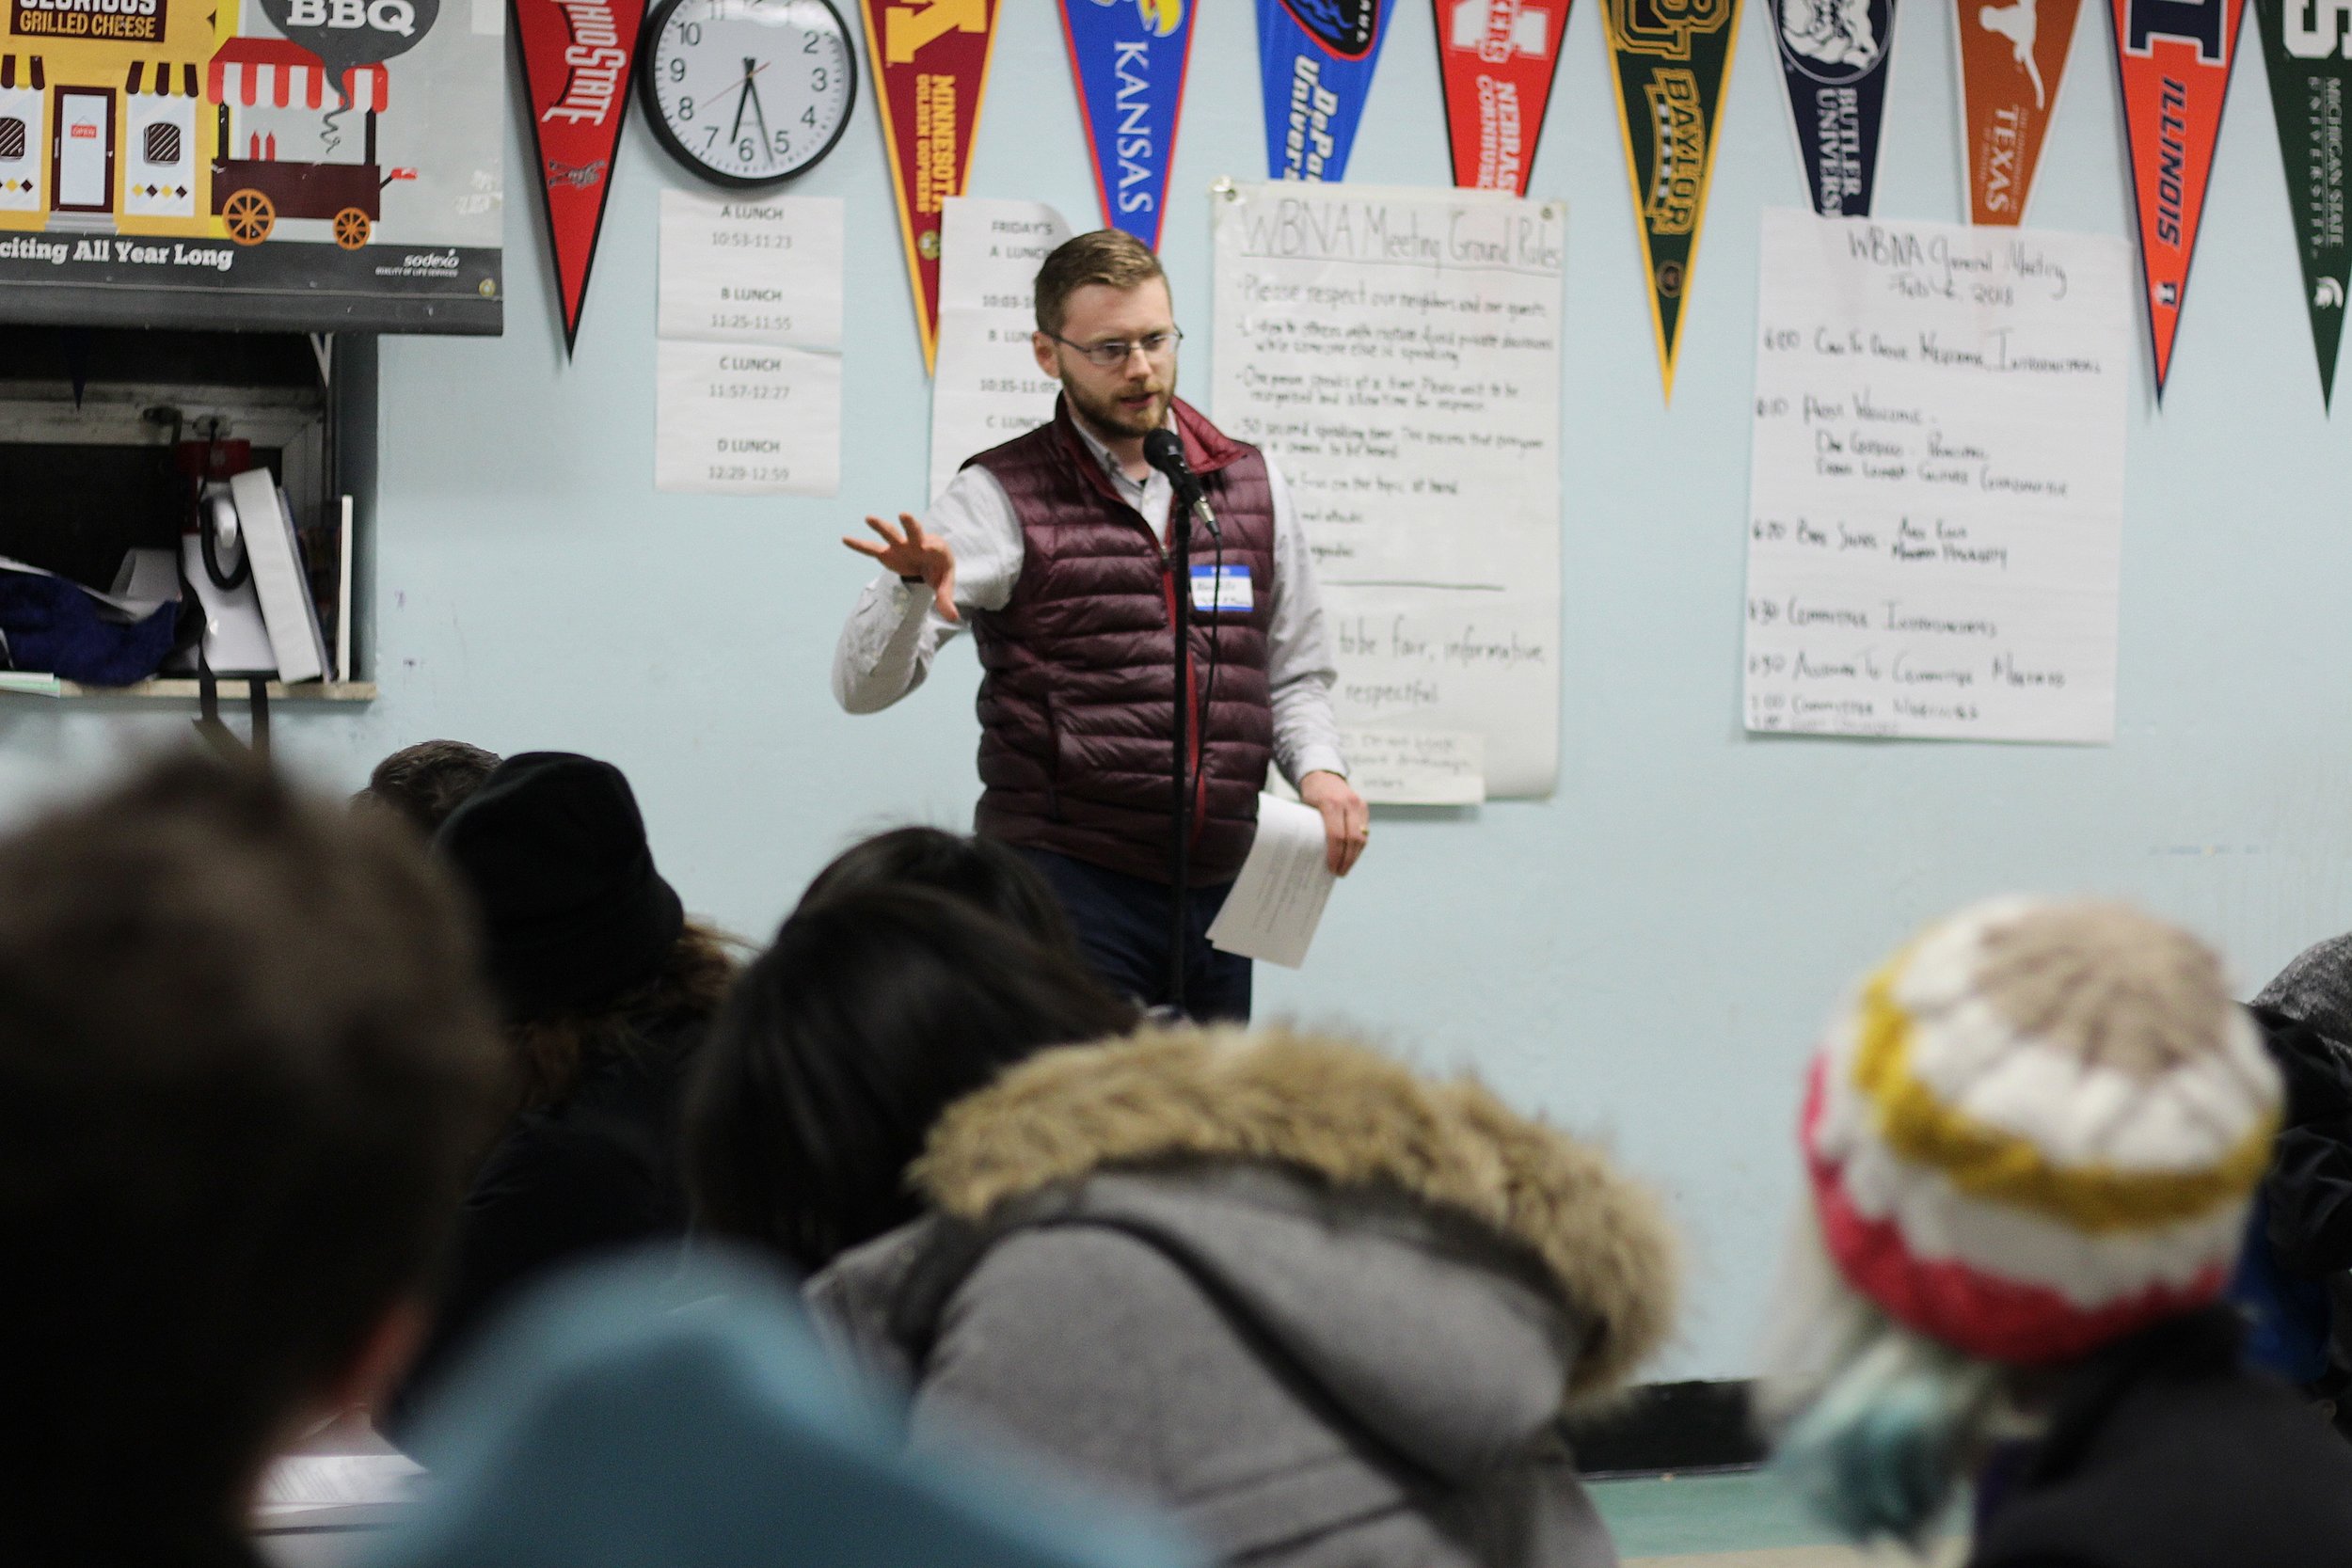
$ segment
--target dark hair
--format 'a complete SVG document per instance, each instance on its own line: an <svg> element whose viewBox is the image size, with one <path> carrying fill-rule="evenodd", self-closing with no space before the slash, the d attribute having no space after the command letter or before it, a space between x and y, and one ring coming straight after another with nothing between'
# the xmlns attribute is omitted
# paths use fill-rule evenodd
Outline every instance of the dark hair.
<svg viewBox="0 0 2352 1568"><path fill-rule="evenodd" d="M296 1409L346 1371L394 1303L423 1285L495 1107L500 1054L463 905L406 828L301 796L257 768L190 756L155 765L93 802L53 815L0 845L0 1246L12 1284L1 1293L0 1466L11 1500L0 1513L0 1560L93 1562L204 1556L233 1539L246 1486Z"/></svg>
<svg viewBox="0 0 2352 1568"><path fill-rule="evenodd" d="M804 911L828 898L871 888L914 886L944 892L1006 922L1039 943L1062 953L1075 953L1075 940L1060 901L1043 876L1012 847L989 838L962 835L930 827L909 826L884 832L850 847L820 870L804 892L797 909Z"/></svg>
<svg viewBox="0 0 2352 1568"><path fill-rule="evenodd" d="M616 1051L690 1048L700 1032L684 1027L717 1016L739 970L738 954L749 945L707 923L689 918L653 978L591 1009L510 1022L506 1030L515 1074L516 1110L529 1109L563 1099L572 1088L583 1061Z"/></svg>
<svg viewBox="0 0 2352 1568"><path fill-rule="evenodd" d="M435 739L406 747L387 757L374 768L368 784L354 799L390 809L430 837L457 807L469 799L502 760L496 754L459 740Z"/></svg>
<svg viewBox="0 0 2352 1568"><path fill-rule="evenodd" d="M808 1271L914 1217L919 1209L904 1179L940 1113L1038 1050L1126 1034L1137 1016L1071 957L1046 949L946 894L905 887L844 894L793 914L771 948L748 968L705 1045L688 1098L686 1147L699 1221L713 1230L761 1243Z"/></svg>
<svg viewBox="0 0 2352 1568"><path fill-rule="evenodd" d="M1122 230L1109 228L1074 236L1052 250L1041 264L1033 285L1034 313L1038 328L1050 336L1058 334L1064 323L1069 297L1082 287L1099 283L1122 291L1138 288L1155 278L1165 280L1165 271L1153 251L1139 239Z"/></svg>

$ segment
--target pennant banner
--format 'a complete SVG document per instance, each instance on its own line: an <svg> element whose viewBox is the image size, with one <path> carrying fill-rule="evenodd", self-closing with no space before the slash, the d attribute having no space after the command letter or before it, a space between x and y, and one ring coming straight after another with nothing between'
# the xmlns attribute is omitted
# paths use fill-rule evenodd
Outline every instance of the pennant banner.
<svg viewBox="0 0 2352 1568"><path fill-rule="evenodd" d="M2347 98L2352 96L2352 19L2333 4L2312 5L2303 0L2257 0L2256 9L2276 117L2324 398L2328 403L2343 329L2347 284L2352 282L2352 242L2346 231L2347 170L2345 150Z"/></svg>
<svg viewBox="0 0 2352 1568"><path fill-rule="evenodd" d="M1663 385L1671 398L1681 313L1696 248L1717 135L1716 118L1736 40L1740 0L1603 0L1606 32L1619 90L1620 111Z"/></svg>
<svg viewBox="0 0 2352 1568"><path fill-rule="evenodd" d="M1894 0L1772 0L1776 46L1792 115L1792 121L1815 211L1822 216L1867 216L1870 211L1893 34Z"/></svg>
<svg viewBox="0 0 2352 1568"><path fill-rule="evenodd" d="M945 199L963 192L985 87L998 0L863 0L862 10L927 371L936 359L942 214Z"/></svg>
<svg viewBox="0 0 2352 1568"><path fill-rule="evenodd" d="M1105 225L1125 230L1157 249L1193 33L1192 0L1061 0L1063 25Z"/></svg>
<svg viewBox="0 0 2352 1568"><path fill-rule="evenodd" d="M628 107L631 64L644 15L645 0L513 0L513 13L530 103L534 153L562 310L567 356L576 340L606 204L614 151Z"/></svg>
<svg viewBox="0 0 2352 1568"><path fill-rule="evenodd" d="M1971 221L1979 225L2015 226L2022 220L2069 55L2081 0L2009 0L2001 5L1979 0L1955 0L1963 122L1963 173L1969 192Z"/></svg>
<svg viewBox="0 0 2352 1568"><path fill-rule="evenodd" d="M1504 191L1523 198L1543 125L1569 10L1569 0L1434 0L1440 66L1455 184L1459 187Z"/></svg>
<svg viewBox="0 0 2352 1568"><path fill-rule="evenodd" d="M1270 178L1334 182L1342 180L1395 0L1257 0L1257 20Z"/></svg>
<svg viewBox="0 0 2352 1568"><path fill-rule="evenodd" d="M2162 395L2183 306L2245 0L2112 0L2112 15L2137 214L2158 397Z"/></svg>

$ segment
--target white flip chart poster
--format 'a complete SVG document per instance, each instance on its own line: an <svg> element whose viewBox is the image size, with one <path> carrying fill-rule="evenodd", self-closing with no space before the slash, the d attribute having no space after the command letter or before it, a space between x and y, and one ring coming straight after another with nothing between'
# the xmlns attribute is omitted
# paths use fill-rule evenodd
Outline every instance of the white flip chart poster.
<svg viewBox="0 0 2352 1568"><path fill-rule="evenodd" d="M1443 732L1454 800L1548 795L1556 783L1561 642L1559 436L1565 207L1471 191L1427 192L1283 182L1220 186L1215 208L1214 417L1228 433L1264 447L1289 483L1317 564L1337 667L1335 716L1349 730ZM1416 768L1401 800L1426 800L1427 770ZM1368 800L1392 799L1369 778ZM1484 778L1462 772L1472 756Z"/></svg>
<svg viewBox="0 0 2352 1568"><path fill-rule="evenodd" d="M1059 384L1039 369L1032 351L1034 278L1044 258L1073 234L1068 223L1055 208L1039 202L949 197L943 206L941 239L941 307L932 400L930 494L936 498L969 457L1011 439L1051 420Z"/></svg>
<svg viewBox="0 0 2352 1568"><path fill-rule="evenodd" d="M1817 216L1772 209L1763 214L1745 626L1745 715L1749 731L2102 744L2113 736L2126 409L2133 364L2131 255L2122 238Z"/></svg>

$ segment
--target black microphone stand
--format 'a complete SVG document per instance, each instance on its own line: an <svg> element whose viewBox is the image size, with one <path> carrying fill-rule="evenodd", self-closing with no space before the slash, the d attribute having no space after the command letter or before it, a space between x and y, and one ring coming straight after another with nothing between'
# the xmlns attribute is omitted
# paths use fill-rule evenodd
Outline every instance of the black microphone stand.
<svg viewBox="0 0 2352 1568"><path fill-rule="evenodd" d="M1170 895L1171 903L1168 1002L1181 1014L1185 1003L1188 937L1187 886L1189 873L1192 798L1187 776L1193 718L1188 683L1191 614L1190 536L1195 498L1179 485L1171 496L1167 558L1172 584L1171 605L1174 711L1170 773L1174 792L1173 834L1170 855Z"/></svg>

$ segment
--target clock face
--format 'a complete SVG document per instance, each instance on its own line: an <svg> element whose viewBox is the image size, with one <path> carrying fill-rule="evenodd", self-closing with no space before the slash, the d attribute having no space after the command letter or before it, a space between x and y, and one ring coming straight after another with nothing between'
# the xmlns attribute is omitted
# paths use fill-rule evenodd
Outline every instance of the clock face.
<svg viewBox="0 0 2352 1568"><path fill-rule="evenodd" d="M669 0L653 14L641 80L647 118L664 147L693 172L720 183L740 187L771 184L803 172L829 152L846 127L854 100L856 64L848 31L829 0Z"/></svg>

